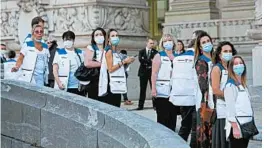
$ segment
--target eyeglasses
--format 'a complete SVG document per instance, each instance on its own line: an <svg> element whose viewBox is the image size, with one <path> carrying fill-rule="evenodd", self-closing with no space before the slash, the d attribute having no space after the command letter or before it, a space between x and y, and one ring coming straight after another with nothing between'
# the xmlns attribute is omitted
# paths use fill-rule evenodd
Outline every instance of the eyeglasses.
<svg viewBox="0 0 264 149"><path fill-rule="evenodd" d="M36 34L43 34L43 30L37 30L33 32Z"/></svg>

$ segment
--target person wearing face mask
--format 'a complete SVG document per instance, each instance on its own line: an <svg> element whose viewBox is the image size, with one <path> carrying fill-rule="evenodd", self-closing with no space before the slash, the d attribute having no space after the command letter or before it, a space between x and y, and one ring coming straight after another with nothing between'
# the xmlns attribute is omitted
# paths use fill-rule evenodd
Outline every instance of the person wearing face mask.
<svg viewBox="0 0 264 149"><path fill-rule="evenodd" d="M29 82L37 85L38 86L44 86L44 83L48 83L48 73L49 75L48 63L50 55L48 48L48 44L41 42L43 34L43 27L39 25L34 25L32 29L32 40L24 43L20 52L20 54L17 60L15 67L13 67L11 71L14 72L18 71L21 66L21 72L18 80Z"/></svg>
<svg viewBox="0 0 264 149"><path fill-rule="evenodd" d="M31 22L31 27L33 28L34 25L40 25L43 29L44 27L44 23L45 21L39 16L35 17L34 17ZM32 34L28 34L24 40L24 44L26 42L32 41ZM42 38L39 42L45 43L45 42Z"/></svg>
<svg viewBox="0 0 264 149"><path fill-rule="evenodd" d="M100 72L99 83L99 92L98 90L99 101L118 107L120 107L121 103L121 94L127 93L127 85L125 72L124 65L132 63L135 59L131 57L126 58L125 60L121 60L117 47L119 44L120 38L119 40L118 32L114 29L109 29L108 33L107 34L108 39L107 42L108 42L103 55Z"/></svg>
<svg viewBox="0 0 264 149"><path fill-rule="evenodd" d="M147 44L146 48L143 49L139 51L138 57L140 64L139 70L138 71L138 75L140 79L140 94L138 106L137 110L143 110L144 106L144 102L145 102L147 86L148 82L150 83L150 87L152 86L151 83L152 61L155 55L156 54L159 52L154 49L154 40L150 38L148 39L147 40ZM155 109L154 105L154 101L153 104L153 106Z"/></svg>
<svg viewBox="0 0 264 149"><path fill-rule="evenodd" d="M75 35L72 31L68 31L63 33L62 37L64 46L64 48L58 49L55 55L53 62L53 72L55 80L55 84L53 88L63 90L68 92L71 93L79 95L83 95L83 92L78 91L79 85L79 81L74 75L74 74L83 61L84 58L83 55L84 52L82 50L74 48Z"/></svg>
<svg viewBox="0 0 264 149"><path fill-rule="evenodd" d="M45 85L52 88L54 88L54 84L55 82L53 72L53 64L52 64L54 59L55 53L58 50L57 45L58 47L57 42L54 38L53 40L51 36L47 42L50 54L49 63L48 62L49 68L49 73L48 80L48 84Z"/></svg>
<svg viewBox="0 0 264 149"><path fill-rule="evenodd" d="M212 129L212 125L210 122L206 121L202 118L203 114L201 110L205 107L209 107L210 109L214 109L214 105L212 97L212 90L211 86L209 82L210 78L210 74L212 66L212 62L211 60L213 51L213 47L212 40L208 33L204 32L197 36L197 38L195 44L195 49L194 62L197 76L198 76L199 89L200 97L196 99L196 123L197 127L196 131L196 143L197 141L196 147L203 147L201 148L211 147L212 143L212 137L211 133Z"/></svg>
<svg viewBox="0 0 264 149"><path fill-rule="evenodd" d="M100 71L102 56L104 52L105 45L105 41L106 33L104 29L99 27L92 32L91 37L91 44L87 46L87 49L85 50L84 61L84 65L88 68L94 68L99 70L97 71ZM87 95L88 92L88 97L92 99L98 100L98 90L99 78L99 74L97 78L89 82L81 82L82 85L85 86L85 91Z"/></svg>
<svg viewBox="0 0 264 149"><path fill-rule="evenodd" d="M173 105L169 100L170 93L171 89L170 80L171 82L171 76L173 64L172 62L175 56L175 49L176 45L174 41L172 36L169 34L164 34L160 41L160 49L162 49L159 53L154 56L152 64L152 73L151 77L152 91L152 95L155 99L157 118L157 122L167 127L173 131L175 131L176 121L176 109Z"/></svg>
<svg viewBox="0 0 264 149"><path fill-rule="evenodd" d="M212 147L215 148L228 148L229 146L228 142L226 140L225 130L224 127L225 127L226 109L224 95L224 91L223 91L227 81L228 77L228 73L227 69L228 63L232 58L232 56L237 54L237 52L233 45L229 42L228 41L224 41L219 43L217 47L213 57L213 61L214 65L211 72L211 82L213 94L213 98L216 103L215 108L216 106L216 111L217 117L216 121L213 123L212 134Z"/></svg>
<svg viewBox="0 0 264 149"><path fill-rule="evenodd" d="M188 48L184 53L177 54L173 61L172 82L171 80L172 87L169 101L176 107L178 107L181 118L182 116L181 126L178 134L187 142L188 137L192 129L192 126L193 128L196 132L196 125L193 126L193 114L197 114L193 112L195 112L196 94L198 86L195 67L194 69L193 65L194 53L192 49ZM192 140L195 141L196 143L196 140Z"/></svg>
<svg viewBox="0 0 264 149"><path fill-rule="evenodd" d="M6 45L5 44L1 44L1 56L0 54L1 58L1 63L4 63L6 60L5 53L6 55L8 51L6 49Z"/></svg>
<svg viewBox="0 0 264 149"><path fill-rule="evenodd" d="M254 121L253 109L252 109L249 92L247 87L246 78L247 69L244 60L239 56L235 56L229 61L228 72L228 76L229 78L227 82L226 86L224 90L224 97L226 104L226 128L225 126L226 134L226 138L230 143L230 147L233 148L247 148L249 142L249 138L248 138L242 134L240 125L253 121Z"/></svg>

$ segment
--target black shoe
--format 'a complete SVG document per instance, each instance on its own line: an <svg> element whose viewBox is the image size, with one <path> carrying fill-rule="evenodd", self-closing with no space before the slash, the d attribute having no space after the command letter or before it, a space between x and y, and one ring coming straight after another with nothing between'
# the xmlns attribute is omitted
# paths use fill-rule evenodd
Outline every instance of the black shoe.
<svg viewBox="0 0 264 149"><path fill-rule="evenodd" d="M135 110L143 110L143 107L139 107Z"/></svg>

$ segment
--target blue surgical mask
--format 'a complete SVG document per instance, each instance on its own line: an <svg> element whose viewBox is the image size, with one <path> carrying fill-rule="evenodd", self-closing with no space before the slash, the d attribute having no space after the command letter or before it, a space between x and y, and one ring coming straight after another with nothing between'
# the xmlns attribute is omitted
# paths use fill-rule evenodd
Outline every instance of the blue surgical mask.
<svg viewBox="0 0 264 149"><path fill-rule="evenodd" d="M234 65L233 68L234 73L239 76L241 76L243 73L245 68L244 64L237 64L239 65Z"/></svg>
<svg viewBox="0 0 264 149"><path fill-rule="evenodd" d="M111 43L113 46L117 46L118 45L120 40L119 37L111 37L110 39Z"/></svg>
<svg viewBox="0 0 264 149"><path fill-rule="evenodd" d="M167 41L163 43L164 48L167 50L172 50L173 46L173 41Z"/></svg>
<svg viewBox="0 0 264 149"><path fill-rule="evenodd" d="M96 36L94 39L97 44L103 44L104 42L104 36Z"/></svg>
<svg viewBox="0 0 264 149"><path fill-rule="evenodd" d="M212 51L213 47L214 46L210 43L212 42L209 42L202 45L202 47L204 52L210 53Z"/></svg>
<svg viewBox="0 0 264 149"><path fill-rule="evenodd" d="M40 43L42 40L43 39L35 39L37 38L34 39L35 41Z"/></svg>
<svg viewBox="0 0 264 149"><path fill-rule="evenodd" d="M231 60L232 58L232 53L222 53L222 59L227 62Z"/></svg>

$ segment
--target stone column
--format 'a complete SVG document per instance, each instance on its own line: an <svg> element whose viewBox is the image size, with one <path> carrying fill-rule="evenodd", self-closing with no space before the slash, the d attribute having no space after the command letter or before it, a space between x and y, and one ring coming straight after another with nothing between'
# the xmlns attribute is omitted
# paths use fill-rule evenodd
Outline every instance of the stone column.
<svg viewBox="0 0 264 149"><path fill-rule="evenodd" d="M253 49L252 50L252 60L253 78L253 86L262 86L262 0L254 0L255 2L255 22L253 26L253 29L247 30L247 35L252 39L258 41L258 45Z"/></svg>
<svg viewBox="0 0 264 149"><path fill-rule="evenodd" d="M254 4L254 0L228 0L227 4L221 9L221 15L222 19L226 19L243 18L253 18L254 16L254 11L255 9Z"/></svg>
<svg viewBox="0 0 264 149"><path fill-rule="evenodd" d="M216 7L216 0L170 0L170 7L169 11L165 14L165 23L177 22L192 21L199 21L215 19L219 19L219 12L217 8Z"/></svg>

